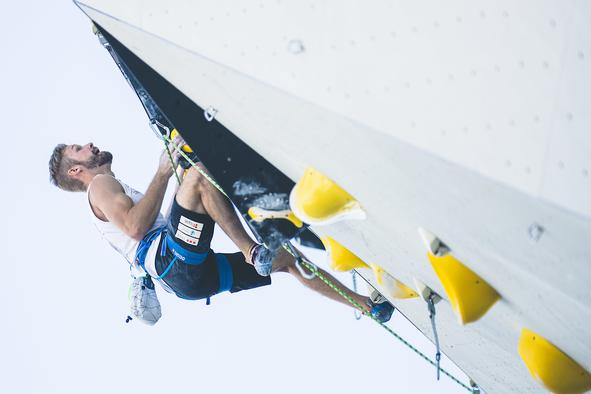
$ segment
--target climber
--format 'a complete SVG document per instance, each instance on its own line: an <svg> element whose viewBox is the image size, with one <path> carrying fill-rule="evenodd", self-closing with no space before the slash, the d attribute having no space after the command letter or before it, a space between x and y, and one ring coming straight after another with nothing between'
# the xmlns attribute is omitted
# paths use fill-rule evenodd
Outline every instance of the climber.
<svg viewBox="0 0 591 394"><path fill-rule="evenodd" d="M334 300L350 305L347 301L318 278L306 279L296 267L294 258L283 249L273 252L252 240L244 229L229 200L217 190L197 168L190 168L186 173L172 200L168 213L164 217L160 212L169 179L174 173L179 161L179 150L186 142L178 135L162 154L155 174L144 195L117 178L111 168L113 156L110 152L102 151L92 143L77 145L58 144L53 151L49 163L50 181L62 190L86 193L92 220L100 233L133 267L146 272L167 290L184 299L206 299L223 291L237 292L271 284L270 274L277 272L290 273L306 286ZM369 298L353 292L321 269L321 274L330 279L345 293L381 322L390 320L394 307L375 291ZM210 246L216 222L239 249L238 253L215 253ZM196 163L201 170L208 173L202 163Z"/></svg>

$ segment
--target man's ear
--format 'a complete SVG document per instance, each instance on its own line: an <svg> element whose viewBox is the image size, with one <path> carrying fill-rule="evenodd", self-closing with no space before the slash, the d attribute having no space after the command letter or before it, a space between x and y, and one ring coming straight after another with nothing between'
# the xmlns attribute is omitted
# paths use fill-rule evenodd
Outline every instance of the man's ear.
<svg viewBox="0 0 591 394"><path fill-rule="evenodd" d="M79 165L78 165L71 167L67 172L69 176L73 177L79 174L82 170L81 166Z"/></svg>

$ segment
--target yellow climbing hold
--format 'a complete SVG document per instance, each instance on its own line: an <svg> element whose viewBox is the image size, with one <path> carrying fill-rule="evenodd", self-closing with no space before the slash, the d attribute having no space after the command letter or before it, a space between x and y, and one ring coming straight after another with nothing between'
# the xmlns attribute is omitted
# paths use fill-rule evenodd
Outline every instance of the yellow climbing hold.
<svg viewBox="0 0 591 394"><path fill-rule="evenodd" d="M356 255L329 236L323 236L321 239L327 251L329 258L329 263L332 270L339 271L349 271L354 269L367 268L371 268L375 276L376 284L382 288L384 294L390 294L393 298L402 299L413 298L418 297L417 292L413 290L400 281L393 277L379 265L375 264L367 264Z"/></svg>
<svg viewBox="0 0 591 394"><path fill-rule="evenodd" d="M452 307L458 316L461 324L464 324L476 321L484 315L500 297L494 288L450 254L442 256L436 256L429 251L428 257L432 265L444 288Z"/></svg>
<svg viewBox="0 0 591 394"><path fill-rule="evenodd" d="M518 351L532 376L549 390L554 393L561 394L571 394L582 393L591 389L591 374L575 361L546 339L524 327L519 340Z"/></svg>
<svg viewBox="0 0 591 394"><path fill-rule="evenodd" d="M329 236L323 236L321 239L328 254L330 267L336 271L348 271L359 268L369 268L369 266L353 253Z"/></svg>
<svg viewBox="0 0 591 394"><path fill-rule="evenodd" d="M188 146L190 145L185 144L181 149L186 153L191 153L194 151ZM179 133L175 127L171 132L170 137L171 140L175 138Z"/></svg>
<svg viewBox="0 0 591 394"><path fill-rule="evenodd" d="M418 296L417 292L402 282L392 277L393 282L391 286L386 286L389 290L389 294L394 298L400 299L404 299L417 298Z"/></svg>
<svg viewBox="0 0 591 394"><path fill-rule="evenodd" d="M304 174L292 190L290 194L290 206L295 215L308 223L319 225L328 224L345 219L364 219L366 216L358 201L334 182L311 166L305 170Z"/></svg>
<svg viewBox="0 0 591 394"><path fill-rule="evenodd" d="M386 275L390 276L389 275L385 269L379 265L370 263L369 265L373 272L375 277L376 282L379 286L383 286L384 284L384 276Z"/></svg>
<svg viewBox="0 0 591 394"><path fill-rule="evenodd" d="M288 220L292 223L297 227L300 228L303 226L303 222L298 218L295 215L292 211L288 210L275 211L273 210L268 210L258 207L251 207L248 211L249 216L254 220L258 222L261 222L268 219L283 219Z"/></svg>
<svg viewBox="0 0 591 394"><path fill-rule="evenodd" d="M370 267L374 274L377 285L384 289L384 293L386 293L397 299L403 299L414 298L418 297L417 292L389 274L384 268L376 264L369 263Z"/></svg>

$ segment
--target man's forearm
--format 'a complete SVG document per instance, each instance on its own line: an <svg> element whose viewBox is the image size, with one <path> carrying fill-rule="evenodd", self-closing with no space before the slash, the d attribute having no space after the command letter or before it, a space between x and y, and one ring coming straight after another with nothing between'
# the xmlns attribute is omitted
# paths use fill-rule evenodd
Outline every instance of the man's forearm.
<svg viewBox="0 0 591 394"><path fill-rule="evenodd" d="M164 217L168 219L170 215L172 210L172 206L176 197L176 193L178 190L184 178L184 174L185 170L180 166L179 166L176 171L176 175L180 182L173 182L175 183L175 187L173 193L172 192L172 197L165 212Z"/></svg>
<svg viewBox="0 0 591 394"><path fill-rule="evenodd" d="M128 214L128 219L130 222L130 226L136 238L141 238L146 234L156 219L160 211L165 193L167 188L169 177L167 175L157 172L147 189L143 198L131 208Z"/></svg>

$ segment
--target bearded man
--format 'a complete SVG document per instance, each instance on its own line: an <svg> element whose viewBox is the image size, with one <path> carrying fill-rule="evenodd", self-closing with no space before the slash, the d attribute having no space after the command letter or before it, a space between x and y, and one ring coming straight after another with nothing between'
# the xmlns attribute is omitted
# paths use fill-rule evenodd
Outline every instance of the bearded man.
<svg viewBox="0 0 591 394"><path fill-rule="evenodd" d="M111 168L113 155L106 151L102 151L91 142L85 145L59 144L54 149L49 162L50 181L61 189L73 192L85 192L92 220L104 239L134 267L156 279L168 291L183 299L194 300L207 298L224 291L237 292L271 284L270 273L284 272L295 276L302 284L332 299L346 304L351 305L317 277L306 279L296 267L294 258L282 248L276 254L251 239L243 227L229 200L217 190L197 168L191 167L186 173L174 196L169 212L164 216L160 213L168 182L179 162L179 149L186 143L178 136L171 142L170 153L165 150L161 155L156 172L145 193L140 193L116 177ZM351 291L323 270L319 269L323 275L331 280L341 290L383 323L391 318L394 307L375 291L369 298ZM238 253L215 253L210 246L216 222L239 249ZM205 167L199 162L198 167L207 174Z"/></svg>

